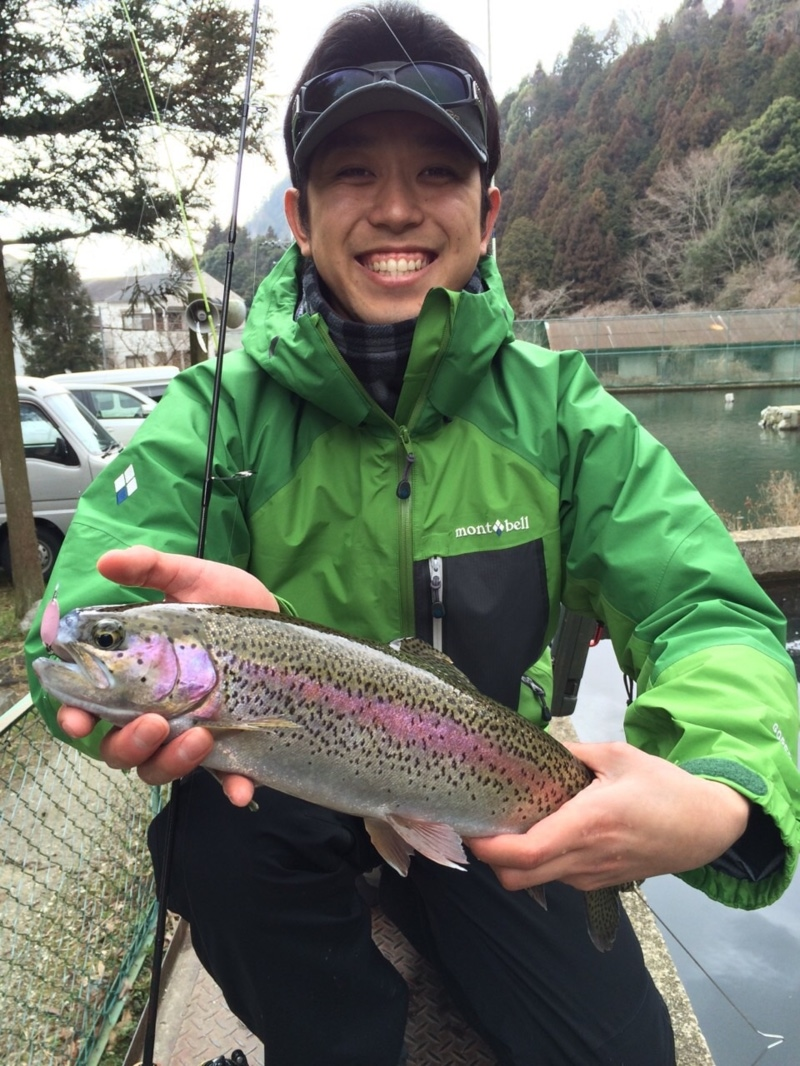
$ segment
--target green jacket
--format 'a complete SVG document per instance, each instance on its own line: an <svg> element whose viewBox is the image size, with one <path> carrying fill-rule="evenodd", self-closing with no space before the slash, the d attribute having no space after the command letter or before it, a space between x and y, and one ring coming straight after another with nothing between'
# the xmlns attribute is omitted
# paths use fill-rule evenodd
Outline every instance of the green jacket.
<svg viewBox="0 0 800 1066"><path fill-rule="evenodd" d="M548 351L514 339L511 313L492 259L480 263L487 290L480 295L432 290L419 317L395 422L372 402L334 347L319 315L296 318L299 256L293 248L262 284L248 319L242 351L225 355L206 555L250 570L303 616L351 633L386 641L413 633L436 641L485 693L517 707L522 674L547 650L562 603L605 622L621 668L637 679L638 695L625 716L629 741L701 775L727 783L766 809L782 834L787 853L782 867L755 883L708 866L684 875L686 880L727 904L749 907L771 903L787 885L798 859L800 780L797 769L797 680L784 647L784 619L754 581L721 523L666 452L626 409L603 391L580 353ZM107 548L142 543L191 556L195 550L214 366L206 363L180 374L130 445L85 492L54 572L61 608L141 598L141 591L117 588L98 576L93 563ZM55 709L33 682L32 692L52 729ZM36 625L27 644L30 657L42 653ZM96 754L97 732L79 747Z"/></svg>

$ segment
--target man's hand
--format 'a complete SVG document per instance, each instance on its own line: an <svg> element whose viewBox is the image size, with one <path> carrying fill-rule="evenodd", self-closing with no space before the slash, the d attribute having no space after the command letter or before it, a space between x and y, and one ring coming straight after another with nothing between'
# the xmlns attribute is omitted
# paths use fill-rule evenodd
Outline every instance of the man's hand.
<svg viewBox="0 0 800 1066"><path fill-rule="evenodd" d="M118 584L160 590L171 602L221 604L278 611L276 598L256 578L239 568L186 556L163 553L140 545L130 549L107 552L98 562L98 569L103 576ZM200 727L191 729L165 744L169 731L168 722L158 714L146 714L118 729L112 729L104 738L101 745L101 755L108 765L120 769L137 768L140 777L149 784L161 785L184 775L199 765L212 749L213 739L209 731ZM96 717L82 710L64 706L58 711L58 723L67 735L77 739L89 735L96 723ZM223 787L228 798L237 806L245 806L252 800L254 783L245 777L229 774L223 776Z"/></svg>
<svg viewBox="0 0 800 1066"><path fill-rule="evenodd" d="M469 845L476 857L492 866L502 884L511 891L559 880L585 891L697 868L721 856L745 831L750 810L748 799L727 786L691 775L668 762L623 743L568 744L568 748L596 774L595 780L565 805L524 833L469 840Z"/></svg>

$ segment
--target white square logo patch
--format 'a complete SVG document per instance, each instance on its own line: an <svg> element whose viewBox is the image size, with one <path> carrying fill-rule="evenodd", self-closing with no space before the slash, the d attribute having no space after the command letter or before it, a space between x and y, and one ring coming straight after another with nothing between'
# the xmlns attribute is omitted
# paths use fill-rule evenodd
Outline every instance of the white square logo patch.
<svg viewBox="0 0 800 1066"><path fill-rule="evenodd" d="M116 479L114 483L117 504L121 504L136 491L138 487L133 466L129 465L121 476Z"/></svg>

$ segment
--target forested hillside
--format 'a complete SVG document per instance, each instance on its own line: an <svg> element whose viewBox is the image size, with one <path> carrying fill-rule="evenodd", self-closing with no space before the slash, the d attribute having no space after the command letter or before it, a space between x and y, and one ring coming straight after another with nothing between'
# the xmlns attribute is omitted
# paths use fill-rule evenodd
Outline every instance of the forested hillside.
<svg viewBox="0 0 800 1066"><path fill-rule="evenodd" d="M549 74L540 67L500 103L504 134L503 162L497 178L505 198L498 231L498 258L518 316L585 311L605 302L607 310L672 310L700 305L722 308L800 305L800 0L729 0L710 18L699 0L686 0L671 20L662 23L654 38L621 51L615 27L600 41L584 29L577 33L568 52Z"/></svg>

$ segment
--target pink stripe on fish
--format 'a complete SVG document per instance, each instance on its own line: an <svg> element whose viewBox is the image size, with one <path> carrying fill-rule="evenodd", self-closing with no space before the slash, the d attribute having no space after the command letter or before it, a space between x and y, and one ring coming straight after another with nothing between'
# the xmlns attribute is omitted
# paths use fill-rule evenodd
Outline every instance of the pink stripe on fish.
<svg viewBox="0 0 800 1066"><path fill-rule="evenodd" d="M489 737L471 729L463 723L436 713L423 711L386 696L380 697L370 694L349 693L342 688L286 670L283 674L284 683L294 691L295 696L312 705L326 705L359 728L374 729L379 726L403 746L418 748L425 756L459 758L474 765L490 766L494 772L504 772L513 778L522 771L527 781L542 776L523 754L518 757L511 751L504 752Z"/></svg>

